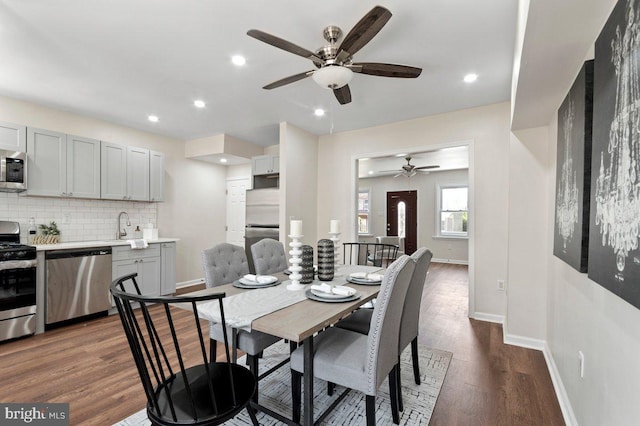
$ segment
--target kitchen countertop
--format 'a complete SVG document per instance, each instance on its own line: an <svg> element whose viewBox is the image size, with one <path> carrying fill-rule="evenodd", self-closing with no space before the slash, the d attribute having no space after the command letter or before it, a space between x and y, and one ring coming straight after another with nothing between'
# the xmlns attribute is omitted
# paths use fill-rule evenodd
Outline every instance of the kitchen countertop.
<svg viewBox="0 0 640 426"><path fill-rule="evenodd" d="M37 251L45 251L58 250L82 248L104 247L123 246L127 246L131 245L125 240L102 240L100 241L87 241L65 242L55 244L39 245L35 245ZM156 240L148 240L147 243L152 244L179 241L179 238L159 238Z"/></svg>

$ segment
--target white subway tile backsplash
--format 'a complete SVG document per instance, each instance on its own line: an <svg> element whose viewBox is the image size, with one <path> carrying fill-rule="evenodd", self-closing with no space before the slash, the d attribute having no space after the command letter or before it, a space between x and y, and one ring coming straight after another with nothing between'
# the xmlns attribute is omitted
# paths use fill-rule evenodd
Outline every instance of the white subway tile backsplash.
<svg viewBox="0 0 640 426"><path fill-rule="evenodd" d="M29 217L34 217L37 225L44 224L55 221L61 233L61 242L77 241L102 240L110 240L115 238L117 217L120 211L124 211L128 213L131 225L127 227L125 218L121 224L131 236L137 225L141 226L148 222L157 223L157 207L156 203L142 202L99 200L89 200L37 197L32 197L10 193L0 193L0 220L16 221L20 223L22 243L27 243Z"/></svg>

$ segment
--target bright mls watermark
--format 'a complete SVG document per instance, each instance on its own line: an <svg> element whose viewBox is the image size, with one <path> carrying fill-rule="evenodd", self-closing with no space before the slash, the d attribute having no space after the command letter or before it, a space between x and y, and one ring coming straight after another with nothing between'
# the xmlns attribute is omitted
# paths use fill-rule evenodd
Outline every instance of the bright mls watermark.
<svg viewBox="0 0 640 426"><path fill-rule="evenodd" d="M6 426L19 425L69 426L69 403L0 403L0 425Z"/></svg>

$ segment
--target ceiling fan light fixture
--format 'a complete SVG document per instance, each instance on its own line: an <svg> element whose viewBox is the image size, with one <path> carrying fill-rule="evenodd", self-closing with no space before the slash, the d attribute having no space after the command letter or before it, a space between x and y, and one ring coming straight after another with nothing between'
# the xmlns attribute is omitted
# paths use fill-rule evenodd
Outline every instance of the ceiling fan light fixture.
<svg viewBox="0 0 640 426"><path fill-rule="evenodd" d="M321 87L333 90L337 89L349 84L353 76L353 72L347 67L336 65L329 65L315 71L312 76L313 80Z"/></svg>

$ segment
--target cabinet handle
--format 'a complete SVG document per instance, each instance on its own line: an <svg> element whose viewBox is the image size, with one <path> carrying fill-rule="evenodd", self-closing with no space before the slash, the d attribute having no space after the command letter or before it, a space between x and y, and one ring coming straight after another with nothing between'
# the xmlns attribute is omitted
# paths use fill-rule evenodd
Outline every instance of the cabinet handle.
<svg viewBox="0 0 640 426"><path fill-rule="evenodd" d="M126 194L124 197L123 195L123 199L126 200L127 198Z"/></svg>
<svg viewBox="0 0 640 426"><path fill-rule="evenodd" d="M73 194L74 193L70 192L66 195L71 196L73 196Z"/></svg>

